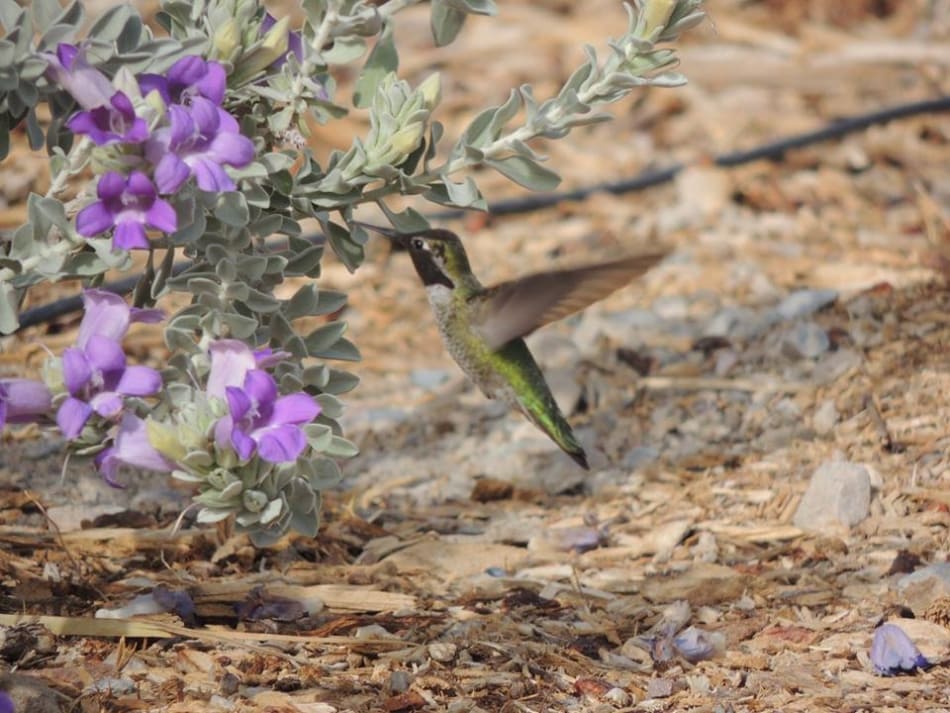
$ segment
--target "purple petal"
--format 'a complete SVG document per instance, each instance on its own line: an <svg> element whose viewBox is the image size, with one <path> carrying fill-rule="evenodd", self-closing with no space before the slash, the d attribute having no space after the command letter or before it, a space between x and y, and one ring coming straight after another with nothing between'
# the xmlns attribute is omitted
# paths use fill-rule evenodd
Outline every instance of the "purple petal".
<svg viewBox="0 0 950 713"><path fill-rule="evenodd" d="M126 190L126 193L139 199L150 200L156 198L156 190L150 179L142 171L132 171L128 178Z"/></svg>
<svg viewBox="0 0 950 713"><path fill-rule="evenodd" d="M254 354L248 346L239 340L225 340L214 341L210 346L211 365L206 390L209 396L226 399L225 389L228 386L243 386L246 374L256 366Z"/></svg>
<svg viewBox="0 0 950 713"><path fill-rule="evenodd" d="M166 153L159 160L154 170L155 181L160 193L169 194L176 192L191 175L191 168L176 155L171 153Z"/></svg>
<svg viewBox="0 0 950 713"><path fill-rule="evenodd" d="M256 445L255 441L236 427L232 430L231 437L231 444L241 460L247 460L253 455Z"/></svg>
<svg viewBox="0 0 950 713"><path fill-rule="evenodd" d="M301 424L311 422L320 412L320 407L310 395L302 393L283 396L275 401L270 421L273 424Z"/></svg>
<svg viewBox="0 0 950 713"><path fill-rule="evenodd" d="M80 349L84 349L92 336L97 335L105 337L115 342L120 342L127 332L130 320L130 309L122 297L107 291L96 289L88 289L83 292L84 316L81 322L76 343Z"/></svg>
<svg viewBox="0 0 950 713"><path fill-rule="evenodd" d="M164 200L160 199L156 199L150 208L146 211L146 221L149 226L166 233L171 233L177 230L177 216L175 211L171 204Z"/></svg>
<svg viewBox="0 0 950 713"><path fill-rule="evenodd" d="M216 446L223 449L229 446L231 442L231 435L234 428L234 421L230 415L226 415L218 420L215 424L214 429L214 438Z"/></svg>
<svg viewBox="0 0 950 713"><path fill-rule="evenodd" d="M82 209L76 216L76 228L78 233L86 237L93 237L102 233L114 226L114 216L102 201L98 201Z"/></svg>
<svg viewBox="0 0 950 713"><path fill-rule="evenodd" d="M224 97L226 86L226 73L222 64L210 60L207 64L207 71L204 77L196 83L196 87L201 94L216 104L220 105Z"/></svg>
<svg viewBox="0 0 950 713"><path fill-rule="evenodd" d="M97 455L95 459L95 463L100 473L107 484L115 488L121 488L125 487L117 480L118 469L121 464L115 454L116 450L115 447L109 447Z"/></svg>
<svg viewBox="0 0 950 713"><path fill-rule="evenodd" d="M106 201L120 199L127 188L127 179L121 174L113 170L102 175L97 185L97 194L100 199Z"/></svg>
<svg viewBox="0 0 950 713"><path fill-rule="evenodd" d="M149 249L149 244L144 226L139 222L131 220L126 220L117 224L113 239L113 243L114 247L127 250L138 249Z"/></svg>
<svg viewBox="0 0 950 713"><path fill-rule="evenodd" d="M77 113L67 120L66 125L74 134L88 135L96 145L102 145L109 142L113 135L103 131L100 127L97 115L92 112L97 110L92 108L91 110L83 111ZM101 110L103 107L96 107Z"/></svg>
<svg viewBox="0 0 950 713"><path fill-rule="evenodd" d="M67 439L74 439L79 435L92 412L92 409L90 405L74 397L68 397L61 405L58 410L56 418L57 424Z"/></svg>
<svg viewBox="0 0 950 713"><path fill-rule="evenodd" d="M0 381L0 431L8 423L16 423L31 422L48 413L51 408L51 394L48 388L42 382L26 379L5 379Z"/></svg>
<svg viewBox="0 0 950 713"><path fill-rule="evenodd" d="M200 134L204 136L212 136L218 131L220 123L219 110L215 104L208 100L202 97L195 97L192 103L190 114Z"/></svg>
<svg viewBox="0 0 950 713"><path fill-rule="evenodd" d="M149 396L158 393L162 386L162 378L158 371L146 366L135 365L127 368L115 388L120 394L132 396Z"/></svg>
<svg viewBox="0 0 950 713"><path fill-rule="evenodd" d="M88 110L108 104L116 89L104 74L87 63L79 50L74 46L62 43L57 46L56 54L44 54L43 57L48 60L47 75L51 77L55 83L64 88L82 108Z"/></svg>
<svg viewBox="0 0 950 713"><path fill-rule="evenodd" d="M891 675L904 671L911 671L917 668L926 668L931 665L903 630L895 624L885 623L876 629L872 643L870 654L870 659L876 672L882 675Z"/></svg>
<svg viewBox="0 0 950 713"><path fill-rule="evenodd" d="M127 413L123 418L116 436L114 447L102 453L96 463L109 484L115 485L115 475L120 464L142 469L161 472L169 472L174 469L174 464L165 458L153 447L148 439L146 421Z"/></svg>
<svg viewBox="0 0 950 713"><path fill-rule="evenodd" d="M140 118L135 118L132 122L132 124L121 137L122 141L129 144L139 144L145 142L149 136L148 126L144 119Z"/></svg>
<svg viewBox="0 0 950 713"><path fill-rule="evenodd" d="M219 132L210 143L207 153L210 157L222 163L235 167L242 167L248 164L255 158L255 148L253 142L248 138L236 132Z"/></svg>
<svg viewBox="0 0 950 713"><path fill-rule="evenodd" d="M233 191L236 187L234 182L217 162L211 159L200 156L190 156L185 160L192 172L200 189L209 192L222 192Z"/></svg>
<svg viewBox="0 0 950 713"><path fill-rule="evenodd" d="M237 387L229 386L225 388L226 394L226 399L229 407L229 411L234 421L238 423L249 412L253 404L251 400L243 390Z"/></svg>
<svg viewBox="0 0 950 713"><path fill-rule="evenodd" d="M144 97L153 91L157 91L166 105L170 104L172 100L170 95L168 83L165 77L156 74L146 73L137 76L140 92Z"/></svg>
<svg viewBox="0 0 950 713"><path fill-rule="evenodd" d="M272 376L265 371L257 369L253 369L247 373L244 383L244 390L253 401L260 406L273 404L278 394L277 384Z"/></svg>
<svg viewBox="0 0 950 713"><path fill-rule="evenodd" d="M62 363L63 380L68 392L74 396L78 395L82 389L90 380L92 376L92 369L83 350L72 346L63 351Z"/></svg>
<svg viewBox="0 0 950 713"><path fill-rule="evenodd" d="M206 61L197 55L188 55L175 62L167 72L167 75L170 83L184 87L188 87L196 83L207 73Z"/></svg>
<svg viewBox="0 0 950 713"><path fill-rule="evenodd" d="M165 316L163 311L159 309L145 308L140 308L132 307L130 310L130 322L154 323L158 323L164 320Z"/></svg>
<svg viewBox="0 0 950 713"><path fill-rule="evenodd" d="M98 335L91 335L87 343L84 351L90 367L101 372L120 372L126 368L126 356L120 344L109 337Z"/></svg>
<svg viewBox="0 0 950 713"><path fill-rule="evenodd" d="M88 402L94 412L105 418L112 419L122 412L124 403L120 395L113 391L98 393Z"/></svg>
<svg viewBox="0 0 950 713"><path fill-rule="evenodd" d="M289 462L295 460L306 447L306 437L298 426L286 425L265 429L252 433L258 443L258 451L261 459L273 463Z"/></svg>
<svg viewBox="0 0 950 713"><path fill-rule="evenodd" d="M169 147L174 149L184 144L192 139L198 131L192 115L188 110L181 106L173 105L168 110L169 125L168 142Z"/></svg>
<svg viewBox="0 0 950 713"><path fill-rule="evenodd" d="M0 691L0 713L15 713L15 705L9 694L4 691Z"/></svg>

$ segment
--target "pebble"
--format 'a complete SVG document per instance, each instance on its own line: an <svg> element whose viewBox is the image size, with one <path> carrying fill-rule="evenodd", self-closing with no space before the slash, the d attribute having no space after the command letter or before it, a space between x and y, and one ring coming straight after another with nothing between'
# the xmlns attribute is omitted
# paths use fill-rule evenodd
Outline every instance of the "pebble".
<svg viewBox="0 0 950 713"><path fill-rule="evenodd" d="M827 332L815 322L801 322L792 327L784 336L782 343L782 352L792 358L817 358L829 350L831 345Z"/></svg>
<svg viewBox="0 0 950 713"><path fill-rule="evenodd" d="M391 673L388 681L386 687L388 691L395 694L402 693L408 690L412 682L412 677L406 670L396 670Z"/></svg>
<svg viewBox="0 0 950 713"><path fill-rule="evenodd" d="M651 678L647 687L646 696L649 699L664 698L670 697L673 692L673 680L664 678Z"/></svg>
<svg viewBox="0 0 950 713"><path fill-rule="evenodd" d="M945 596L950 596L950 562L939 562L919 569L900 578L897 583L897 589L905 603L919 616L936 600Z"/></svg>
<svg viewBox="0 0 950 713"><path fill-rule="evenodd" d="M429 656L434 660L443 663L451 661L455 658L457 651L457 645L450 643L437 642L429 645L428 650Z"/></svg>
<svg viewBox="0 0 950 713"><path fill-rule="evenodd" d="M753 310L743 307L724 307L717 312L707 323L702 335L706 337L714 337L749 338L755 336L761 332L765 325L759 315Z"/></svg>
<svg viewBox="0 0 950 713"><path fill-rule="evenodd" d="M793 292L786 297L772 310L775 316L781 320L790 321L808 316L835 302L838 297L838 291L831 289L804 289Z"/></svg>
<svg viewBox="0 0 950 713"><path fill-rule="evenodd" d="M830 525L855 526L869 515L871 488L870 475L865 467L859 464L843 461L830 461L821 465L812 475L809 485L797 509L793 519L794 525L804 530L821 530Z"/></svg>
<svg viewBox="0 0 950 713"><path fill-rule="evenodd" d="M626 453L623 459L622 464L625 468L634 469L654 462L658 460L660 456L659 450L651 446L636 446Z"/></svg>
<svg viewBox="0 0 950 713"><path fill-rule="evenodd" d="M838 421L838 413L834 399L826 399L819 405L814 414L812 420L812 427L816 434L820 436L828 436L833 430Z"/></svg>
<svg viewBox="0 0 950 713"><path fill-rule="evenodd" d="M410 371L410 378L413 384L427 390L431 390L436 388L449 380L451 376L448 371L441 369L435 369L417 368Z"/></svg>

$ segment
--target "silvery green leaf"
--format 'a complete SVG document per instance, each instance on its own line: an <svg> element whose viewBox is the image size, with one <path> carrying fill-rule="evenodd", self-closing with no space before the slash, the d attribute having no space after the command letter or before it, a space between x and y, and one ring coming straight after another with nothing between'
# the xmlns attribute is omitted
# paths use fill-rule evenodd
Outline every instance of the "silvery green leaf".
<svg viewBox="0 0 950 713"><path fill-rule="evenodd" d="M323 254L323 247L318 245L310 245L302 250L295 252L289 260L286 267L285 273L288 277L293 276L310 276L311 272L319 268L320 261Z"/></svg>
<svg viewBox="0 0 950 713"><path fill-rule="evenodd" d="M188 452L182 459L181 464L193 470L204 470L214 466L214 458L206 451L197 450Z"/></svg>
<svg viewBox="0 0 950 713"><path fill-rule="evenodd" d="M456 144L461 147L477 147L484 146L491 142L496 137L492 135L491 129L495 116L500 109L494 107L481 111L465 130Z"/></svg>
<svg viewBox="0 0 950 713"><path fill-rule="evenodd" d="M430 27L435 44L440 47L448 45L455 40L463 25L467 16L465 12L450 6L445 0L433 0L431 8Z"/></svg>
<svg viewBox="0 0 950 713"><path fill-rule="evenodd" d="M329 445L323 452L327 456L339 458L348 458L353 457L359 454L359 450L357 446L343 437L337 436L333 436Z"/></svg>
<svg viewBox="0 0 950 713"><path fill-rule="evenodd" d="M88 252L84 251L67 256L62 266L63 276L76 277L90 277L102 274L109 269L94 252Z"/></svg>
<svg viewBox="0 0 950 713"><path fill-rule="evenodd" d="M314 423L310 423L303 426L303 430L312 449L318 452L325 450L330 444L333 435L332 430L329 426L322 424Z"/></svg>
<svg viewBox="0 0 950 713"><path fill-rule="evenodd" d="M301 375L303 382L307 385L313 386L322 389L329 379L330 372L328 366L321 364L305 367Z"/></svg>
<svg viewBox="0 0 950 713"><path fill-rule="evenodd" d="M63 9L58 0L34 0L29 5L34 24L38 28L47 28L52 27L63 13Z"/></svg>
<svg viewBox="0 0 950 713"><path fill-rule="evenodd" d="M446 4L459 10L467 13L483 15L493 15L497 14L497 7L494 0L444 0Z"/></svg>
<svg viewBox="0 0 950 713"><path fill-rule="evenodd" d="M664 72L664 73L654 76L649 79L649 84L653 86L664 87L674 87L681 86L687 83L687 78L683 74L676 72Z"/></svg>
<svg viewBox="0 0 950 713"><path fill-rule="evenodd" d="M369 56L355 85L353 98L355 107L364 108L370 106L379 86L387 76L395 73L398 69L398 55L395 47L391 25L387 25Z"/></svg>
<svg viewBox="0 0 950 713"><path fill-rule="evenodd" d="M476 207L476 204L483 199L473 179L469 175L460 183L456 183L444 177L443 184L450 203L459 207Z"/></svg>
<svg viewBox="0 0 950 713"><path fill-rule="evenodd" d="M209 249L209 260L214 266L215 272L222 282L232 282L236 280L237 276L237 268L233 260L228 258L214 259L211 255Z"/></svg>
<svg viewBox="0 0 950 713"><path fill-rule="evenodd" d="M36 115L35 109L31 108L27 114L25 123L26 131L31 149L36 151L42 148L45 142L45 137Z"/></svg>
<svg viewBox="0 0 950 713"><path fill-rule="evenodd" d="M12 285L7 282L0 282L0 334L12 334L19 327L18 312L18 302L16 292Z"/></svg>
<svg viewBox="0 0 950 713"><path fill-rule="evenodd" d="M13 0L0 0L0 24L8 33L16 27L21 17L26 14L26 10Z"/></svg>
<svg viewBox="0 0 950 713"><path fill-rule="evenodd" d="M138 18L137 14L130 5L122 4L110 8L100 16L88 30L89 36L101 41L110 42L116 41L126 29L127 23Z"/></svg>
<svg viewBox="0 0 950 713"><path fill-rule="evenodd" d="M199 510L195 521L204 524L213 524L225 520L233 513L232 509L217 509L208 507L204 507ZM198 501L198 496L193 500Z"/></svg>
<svg viewBox="0 0 950 713"><path fill-rule="evenodd" d="M279 300L272 295L252 288L248 288L248 292L246 297L242 301L254 312L262 314L269 314L275 312L280 309L281 304Z"/></svg>
<svg viewBox="0 0 950 713"><path fill-rule="evenodd" d="M348 64L361 56L365 52L366 42L362 38L355 36L335 38L333 45L330 49L324 50L321 56L328 65L333 64L339 65Z"/></svg>
<svg viewBox="0 0 950 713"><path fill-rule="evenodd" d="M485 163L501 173L511 180L529 189L539 191L550 191L557 187L561 179L556 173L523 156L512 156L502 159L486 159Z"/></svg>
<svg viewBox="0 0 950 713"><path fill-rule="evenodd" d="M343 406L339 399L331 394L325 393L317 395L316 400L321 405L321 414L325 417L331 419L339 419L343 414Z"/></svg>
<svg viewBox="0 0 950 713"><path fill-rule="evenodd" d="M349 372L341 370L331 369L329 379L322 389L328 394L341 394L346 393L352 390L358 385L360 380L358 376ZM339 416L330 416L335 418Z"/></svg>
<svg viewBox="0 0 950 713"><path fill-rule="evenodd" d="M319 358L346 361L360 361L361 356L355 345L345 338L341 338L331 346L325 349L311 355Z"/></svg>
<svg viewBox="0 0 950 713"><path fill-rule="evenodd" d="M324 228L329 243L334 252L344 265L352 272L361 264L364 258L364 249L353 240L347 230L331 222L326 222Z"/></svg>
<svg viewBox="0 0 950 713"><path fill-rule="evenodd" d="M233 313L221 314L221 321L229 327L231 336L238 339L248 339L254 335L259 325L256 319Z"/></svg>
<svg viewBox="0 0 950 713"><path fill-rule="evenodd" d="M237 190L220 194L214 212L215 217L227 225L234 227L245 227L250 219L248 206L243 194Z"/></svg>
<svg viewBox="0 0 950 713"><path fill-rule="evenodd" d="M299 288L292 297L284 302L283 307L283 313L286 318L291 320L305 316L312 316L318 314L319 294L318 289L314 283L308 283Z"/></svg>
<svg viewBox="0 0 950 713"><path fill-rule="evenodd" d="M336 462L328 458L319 457L310 461L312 467L309 476L309 485L313 490L318 491L326 490L336 487L342 480L342 472Z"/></svg>
<svg viewBox="0 0 950 713"><path fill-rule="evenodd" d="M376 203L383 211L394 228L401 232L406 233L429 229L430 225L426 218L419 212L412 208L408 208L401 212L395 212L389 209L387 205L380 200Z"/></svg>
<svg viewBox="0 0 950 713"><path fill-rule="evenodd" d="M342 321L335 321L322 326L312 331L304 338L309 354L313 356L319 356L320 353L331 346L339 340L345 332L347 328L346 322Z"/></svg>

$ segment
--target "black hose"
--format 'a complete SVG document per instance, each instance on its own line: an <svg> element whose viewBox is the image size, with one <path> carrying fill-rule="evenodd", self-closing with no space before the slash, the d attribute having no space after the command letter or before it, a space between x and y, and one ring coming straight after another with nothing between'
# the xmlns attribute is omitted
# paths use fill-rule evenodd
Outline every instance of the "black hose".
<svg viewBox="0 0 950 713"><path fill-rule="evenodd" d="M713 162L717 166L732 167L762 159L779 160L790 150L837 138L873 125L916 115L950 110L950 95L931 99L897 105L868 113L836 120L819 129L770 142L748 150L731 152L717 156ZM538 194L496 202L489 206L488 213L499 216L530 212L552 206L564 201L582 200L597 192L620 194L643 190L672 180L686 165L677 163L665 168L649 169L627 179L596 184L558 193ZM20 325L16 331L47 322L66 314L79 311L82 307L81 297L75 296L25 311L20 317ZM134 276L103 285L101 289L124 295L133 290L139 278ZM438 221L454 219L465 215L466 211L461 209L450 209L427 214L428 218ZM174 264L172 274L179 275L191 266L190 260ZM311 242L318 244L326 240L322 234L309 236Z"/></svg>

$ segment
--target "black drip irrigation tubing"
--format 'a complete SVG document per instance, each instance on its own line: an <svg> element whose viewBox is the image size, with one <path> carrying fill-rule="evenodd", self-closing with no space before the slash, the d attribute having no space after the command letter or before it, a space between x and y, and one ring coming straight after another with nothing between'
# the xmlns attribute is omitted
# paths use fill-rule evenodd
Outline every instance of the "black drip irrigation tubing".
<svg viewBox="0 0 950 713"><path fill-rule="evenodd" d="M722 167L733 167L763 159L780 160L787 151L838 138L873 125L916 115L946 111L950 110L950 95L921 101L897 105L868 113L836 120L819 129L795 135L764 144L752 149L722 154L714 158L713 164ZM567 201L578 201L600 192L620 194L642 190L671 181L687 164L677 163L665 168L649 169L627 179L590 185L563 192L534 195L496 202L489 206L488 213L494 216L510 215L532 212ZM25 311L20 317L20 325L15 333L26 328L51 321L66 314L80 311L82 307L81 296L62 299ZM139 279L138 275L105 284L100 288L124 296L133 290ZM460 218L468 212L460 208L429 213L426 218L438 221ZM172 275L177 276L193 265L189 260L173 264ZM318 244L324 241L324 236L319 234L310 237L311 242Z"/></svg>

